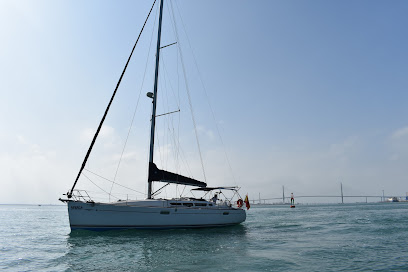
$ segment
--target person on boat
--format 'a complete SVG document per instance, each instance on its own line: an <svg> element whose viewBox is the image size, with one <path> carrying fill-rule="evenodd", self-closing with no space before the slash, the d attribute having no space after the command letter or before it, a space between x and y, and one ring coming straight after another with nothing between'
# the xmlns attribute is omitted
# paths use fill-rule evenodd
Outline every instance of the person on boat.
<svg viewBox="0 0 408 272"><path fill-rule="evenodd" d="M291 193L291 205L294 205L294 195L295 194Z"/></svg>
<svg viewBox="0 0 408 272"><path fill-rule="evenodd" d="M215 193L213 198L212 199L212 200L215 204L218 199L218 195L219 194Z"/></svg>

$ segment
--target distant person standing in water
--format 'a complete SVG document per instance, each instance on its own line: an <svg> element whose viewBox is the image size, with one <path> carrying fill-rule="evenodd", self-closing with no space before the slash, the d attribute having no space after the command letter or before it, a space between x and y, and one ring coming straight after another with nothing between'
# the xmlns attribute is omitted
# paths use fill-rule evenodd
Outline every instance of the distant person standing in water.
<svg viewBox="0 0 408 272"><path fill-rule="evenodd" d="M294 195L295 194L291 193L291 205L294 205Z"/></svg>

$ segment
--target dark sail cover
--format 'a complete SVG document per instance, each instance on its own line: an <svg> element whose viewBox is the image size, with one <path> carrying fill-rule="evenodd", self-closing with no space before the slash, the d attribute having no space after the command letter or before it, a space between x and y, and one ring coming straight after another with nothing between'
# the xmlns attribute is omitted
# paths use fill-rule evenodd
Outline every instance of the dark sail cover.
<svg viewBox="0 0 408 272"><path fill-rule="evenodd" d="M180 175L166 171L158 169L156 165L153 163L149 163L149 181L159 181L171 183L182 184L186 185L202 187L206 187L208 185L204 182L203 182L190 178Z"/></svg>

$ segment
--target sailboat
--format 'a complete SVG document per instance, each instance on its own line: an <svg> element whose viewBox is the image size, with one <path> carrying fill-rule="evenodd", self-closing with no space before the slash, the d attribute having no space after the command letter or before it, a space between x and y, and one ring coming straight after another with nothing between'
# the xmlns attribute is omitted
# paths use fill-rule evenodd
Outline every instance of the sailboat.
<svg viewBox="0 0 408 272"><path fill-rule="evenodd" d="M161 44L160 45L163 11L163 0L161 0L159 5L159 17L153 92L146 93L152 100L152 113L151 118L150 141L147 199L139 200L120 200L112 202L98 202L93 200L86 191L75 189L77 184L109 109L132 54L130 56L90 146L72 188L65 194L65 198L58 199L67 204L71 230L85 229L90 230L129 229L154 229L189 228L218 227L242 223L246 218L246 213L242 206L242 200L239 196L238 187L207 187L206 183L186 176L159 169L154 162L154 153L155 131L159 65ZM195 187L191 191L201 192L205 195L201 198L187 197L178 197L169 199L155 198L155 194L152 190L152 182L163 182L167 184L176 184ZM233 197L223 200L217 199L217 194L226 190L233 192ZM146 20L147 21L156 1L155 0ZM239 198L236 203L234 197ZM136 46L138 38L132 52Z"/></svg>

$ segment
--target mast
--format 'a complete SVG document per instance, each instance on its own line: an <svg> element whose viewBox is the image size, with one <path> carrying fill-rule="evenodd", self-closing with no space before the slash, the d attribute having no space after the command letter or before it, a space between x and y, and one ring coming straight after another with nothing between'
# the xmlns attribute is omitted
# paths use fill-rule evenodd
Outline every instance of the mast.
<svg viewBox="0 0 408 272"><path fill-rule="evenodd" d="M161 0L160 3L160 11L159 16L158 33L156 53L156 59L155 76L154 83L152 112L151 125L150 145L149 166L153 163L154 147L155 124L156 111L157 97L158 79L159 67L160 51L161 31L162 21L163 1L165 0ZM148 199L152 199L152 181L150 177L149 176L148 183Z"/></svg>

